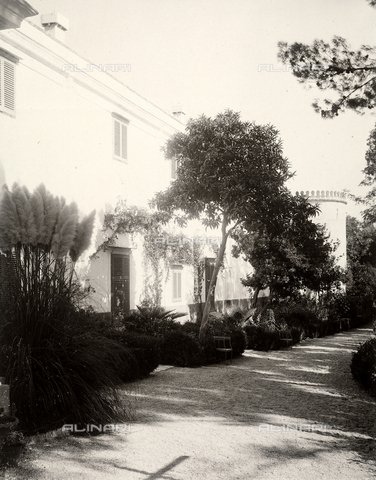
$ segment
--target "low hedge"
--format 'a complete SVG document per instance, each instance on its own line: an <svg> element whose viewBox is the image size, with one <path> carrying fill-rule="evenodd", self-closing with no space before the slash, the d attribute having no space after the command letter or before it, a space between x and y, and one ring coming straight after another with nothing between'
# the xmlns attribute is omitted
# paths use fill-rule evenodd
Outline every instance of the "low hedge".
<svg viewBox="0 0 376 480"><path fill-rule="evenodd" d="M278 325L278 320L283 320L287 325L290 330L293 341L293 345L307 338L314 338L323 337L336 334L354 328L358 328L366 324L371 320L372 316L364 315L357 315L351 318L330 318L326 320L319 319L316 314L303 307L295 307L290 311L283 311L283 317L277 309L276 316ZM276 350L285 347L284 343L280 341L278 330L268 328L262 325L249 325L244 327L248 340L248 348L261 351Z"/></svg>
<svg viewBox="0 0 376 480"><path fill-rule="evenodd" d="M376 397L376 338L372 338L361 345L356 352L353 352L351 364L351 371L354 378L359 383L372 394Z"/></svg>
<svg viewBox="0 0 376 480"><path fill-rule="evenodd" d="M124 366L121 361L117 367L121 372L121 377L124 382L143 378L157 368L160 362L160 339L156 337L136 332L128 332L122 329L118 329L106 326L103 330L103 333L106 337L119 343L127 349L133 357L134 361L131 369L127 372L124 371Z"/></svg>
<svg viewBox="0 0 376 480"><path fill-rule="evenodd" d="M203 365L205 361L204 353L196 339L190 335L181 331L172 331L165 334L161 343L161 363L171 365L185 367L194 367Z"/></svg>
<svg viewBox="0 0 376 480"><path fill-rule="evenodd" d="M253 350L262 351L275 350L283 347L284 346L280 339L279 332L275 331L266 330L259 326L250 325L245 327L245 332L247 336L248 342L248 348Z"/></svg>
<svg viewBox="0 0 376 480"><path fill-rule="evenodd" d="M121 338L121 342L129 348L137 361L138 367L138 378L142 378L146 376L158 367L161 359L161 340L155 337L151 337L147 335L133 332L123 332Z"/></svg>

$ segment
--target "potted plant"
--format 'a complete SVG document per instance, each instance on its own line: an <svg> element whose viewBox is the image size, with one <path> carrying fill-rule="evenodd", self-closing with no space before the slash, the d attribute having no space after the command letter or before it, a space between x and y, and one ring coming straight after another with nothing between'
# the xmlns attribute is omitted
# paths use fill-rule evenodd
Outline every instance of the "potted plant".
<svg viewBox="0 0 376 480"><path fill-rule="evenodd" d="M12 466L12 465L16 465L17 461L21 455L26 444L26 441L22 432L18 431L11 431L5 438L2 447L1 453L2 463Z"/></svg>

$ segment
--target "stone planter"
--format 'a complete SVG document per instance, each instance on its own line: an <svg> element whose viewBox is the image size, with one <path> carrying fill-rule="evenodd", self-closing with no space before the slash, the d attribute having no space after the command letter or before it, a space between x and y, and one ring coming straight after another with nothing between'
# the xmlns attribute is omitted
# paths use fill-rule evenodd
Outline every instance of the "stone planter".
<svg viewBox="0 0 376 480"><path fill-rule="evenodd" d="M0 442L11 432L18 423L18 419L15 417L9 416L5 416L7 417L0 417Z"/></svg>

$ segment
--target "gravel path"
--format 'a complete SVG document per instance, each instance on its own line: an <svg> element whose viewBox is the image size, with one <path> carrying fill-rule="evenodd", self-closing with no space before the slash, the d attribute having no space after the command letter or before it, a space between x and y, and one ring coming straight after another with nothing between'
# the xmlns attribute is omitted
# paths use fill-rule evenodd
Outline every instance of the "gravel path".
<svg viewBox="0 0 376 480"><path fill-rule="evenodd" d="M135 409L135 421L126 426L125 432L88 438L67 437L43 438L30 445L19 467L2 473L4 479L67 480L71 479L92 480L122 479L137 480L163 479L167 480L200 479L206 480L331 479L376 479L376 401L356 385L350 373L351 352L372 335L371 327L367 327L320 339L309 339L288 350L272 352L247 351L243 357L234 360L231 365L222 364L195 369L161 368L144 380L127 387L127 395Z"/></svg>

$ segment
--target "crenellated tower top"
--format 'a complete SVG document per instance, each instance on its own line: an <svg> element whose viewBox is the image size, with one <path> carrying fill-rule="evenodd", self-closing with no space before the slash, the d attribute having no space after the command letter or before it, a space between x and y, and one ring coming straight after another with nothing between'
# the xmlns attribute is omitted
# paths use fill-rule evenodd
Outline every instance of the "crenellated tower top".
<svg viewBox="0 0 376 480"><path fill-rule="evenodd" d="M315 190L310 191L305 191L296 192L297 195L301 195L306 197L313 201L322 202L337 202L347 204L347 198L346 193L342 191L337 191L321 190L313 191Z"/></svg>

